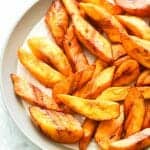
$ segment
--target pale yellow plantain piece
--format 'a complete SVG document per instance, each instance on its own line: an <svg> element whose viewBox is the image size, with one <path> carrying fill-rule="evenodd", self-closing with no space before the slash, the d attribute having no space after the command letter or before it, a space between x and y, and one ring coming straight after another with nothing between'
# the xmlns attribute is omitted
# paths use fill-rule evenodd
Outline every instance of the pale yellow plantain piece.
<svg viewBox="0 0 150 150"><path fill-rule="evenodd" d="M67 11L70 16L75 15L82 15L82 11L81 13L79 6L78 8L78 4L76 0L62 0L63 3Z"/></svg>
<svg viewBox="0 0 150 150"><path fill-rule="evenodd" d="M140 131L142 129L143 121L144 121L145 109L144 98L142 94L137 88L134 87L130 89L128 94L124 102L124 107L125 117L126 119L124 125L124 136L127 137L135 133Z"/></svg>
<svg viewBox="0 0 150 150"><path fill-rule="evenodd" d="M68 15L61 1L62 0L54 0L51 5L45 17L45 21L47 25L48 28L52 34L57 44L62 47L63 45L63 40L69 24L69 20Z"/></svg>
<svg viewBox="0 0 150 150"><path fill-rule="evenodd" d="M67 32L64 39L63 44L66 56L68 57L68 59L70 62L74 71L81 71L87 68L89 64L88 63L86 56L85 56L81 47L74 32L74 29L72 24L71 23L67 30Z"/></svg>
<svg viewBox="0 0 150 150"><path fill-rule="evenodd" d="M112 81L113 79L115 68L114 66L110 67L109 67L100 72L97 76L91 79L85 86L74 93L75 96L77 96L85 98L96 98L102 91L111 86Z"/></svg>
<svg viewBox="0 0 150 150"><path fill-rule="evenodd" d="M150 68L150 42L145 40L143 40L139 38L132 36L130 36L126 34L122 34L121 36L121 40L126 51L130 57L131 57L144 66L148 68Z"/></svg>
<svg viewBox="0 0 150 150"><path fill-rule="evenodd" d="M56 110L57 111L61 111L61 110L57 104L54 99L42 92L39 88L32 84L28 82L24 79L18 76L19 75L11 74L11 77L13 84L15 94L30 104L35 105L48 109Z"/></svg>
<svg viewBox="0 0 150 150"><path fill-rule="evenodd" d="M96 129L97 125L97 121L86 118L84 121L82 126L83 130L83 135L79 142L79 149L82 150L86 150L90 142L91 141Z"/></svg>
<svg viewBox="0 0 150 150"><path fill-rule="evenodd" d="M34 106L35 107L30 107L29 110L31 119L36 126L46 135L56 142L60 143L64 143L68 144L77 142L82 137L83 133L82 127L81 126L78 120L77 120L71 115L66 113L58 112L51 110L47 110L39 108Z"/></svg>
<svg viewBox="0 0 150 150"><path fill-rule="evenodd" d="M63 75L68 76L71 74L72 74L72 69L67 58L63 52L64 51L60 48L53 42L47 38L45 37L33 37L28 40L28 43L34 55L38 58L42 60L50 65L51 65L57 69L57 70L63 74Z"/></svg>
<svg viewBox="0 0 150 150"><path fill-rule="evenodd" d="M48 65L35 57L34 55L28 52L27 52L23 49L19 49L18 52L18 57L20 61L27 70L40 82L47 87L52 87L58 82L65 79L65 78L62 74L58 72Z"/></svg>
<svg viewBox="0 0 150 150"><path fill-rule="evenodd" d="M96 4L86 3L80 3L80 6L85 12L89 17L96 21L107 35L109 39L113 42L117 42L121 43L121 40L120 33L126 33L126 31L117 19L112 15L108 12L107 11L106 9L99 5L100 6L94 5Z"/></svg>
<svg viewBox="0 0 150 150"><path fill-rule="evenodd" d="M121 137L123 129L124 117L124 112L123 107L120 107L120 114L117 118L110 120L108 120L100 122L96 131L95 138L95 140L98 144L102 150L108 150L111 143L112 142L119 140Z"/></svg>
<svg viewBox="0 0 150 150"><path fill-rule="evenodd" d="M150 84L150 70L144 70L140 75L137 80L137 81L136 85L139 86L149 86Z"/></svg>
<svg viewBox="0 0 150 150"><path fill-rule="evenodd" d="M76 15L73 15L72 18L75 31L76 34L79 40L92 54L96 56L100 59L107 63L111 63L113 58L112 59L112 54L111 45L109 41L105 38L97 31L96 32L95 28L90 25L85 19L80 16Z"/></svg>
<svg viewBox="0 0 150 150"><path fill-rule="evenodd" d="M58 99L72 110L90 119L96 120L98 121L103 120L107 120L115 118L119 116L120 108L119 104L114 102L108 101L98 101L90 99L86 99L74 96L67 95L63 94L58 94L57 97Z"/></svg>
<svg viewBox="0 0 150 150"><path fill-rule="evenodd" d="M130 87L128 86L123 86L121 87L110 87L103 91L103 92L95 99L100 101L104 100L117 101L121 101L125 100L126 96L127 96L130 89ZM141 92L144 97L144 99L148 101L150 98L150 87L146 86L142 86L144 87L137 87L137 89Z"/></svg>
<svg viewBox="0 0 150 150"><path fill-rule="evenodd" d="M122 139L118 141L112 142L110 146L109 150L141 150L149 146L150 144L150 128L146 128L148 129L145 129L130 136L124 139Z"/></svg>
<svg viewBox="0 0 150 150"><path fill-rule="evenodd" d="M118 15L116 16L118 20L119 20L121 24L129 30L135 35L141 38L146 40L150 40L150 28L148 24L141 18L134 16L122 15Z"/></svg>

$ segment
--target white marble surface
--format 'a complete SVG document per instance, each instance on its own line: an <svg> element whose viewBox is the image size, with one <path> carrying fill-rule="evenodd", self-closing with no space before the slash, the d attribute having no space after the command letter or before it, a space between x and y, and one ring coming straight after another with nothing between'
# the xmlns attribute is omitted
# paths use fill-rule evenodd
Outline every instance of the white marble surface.
<svg viewBox="0 0 150 150"><path fill-rule="evenodd" d="M0 94L0 150L14 150L18 149L19 150L39 150L39 148L38 148L31 143L20 131L16 126L11 118L8 113L4 105ZM37 0L1 0L0 9L0 16L1 20L0 27L0 60L1 58L1 51L4 47L5 43L7 40L12 29L15 24L16 20L18 20L24 11Z"/></svg>

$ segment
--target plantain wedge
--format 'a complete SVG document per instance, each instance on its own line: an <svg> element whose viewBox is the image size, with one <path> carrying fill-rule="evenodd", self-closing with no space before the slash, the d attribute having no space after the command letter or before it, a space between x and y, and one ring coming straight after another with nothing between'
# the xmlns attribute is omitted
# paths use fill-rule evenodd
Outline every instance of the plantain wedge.
<svg viewBox="0 0 150 150"><path fill-rule="evenodd" d="M45 63L38 59L32 54L28 52L27 52L23 49L19 49L18 52L18 57L20 61L23 65L33 76L34 77L44 85L48 87L52 87L58 82L65 79L65 76L64 76L60 73L55 70L51 67Z"/></svg>
<svg viewBox="0 0 150 150"><path fill-rule="evenodd" d="M28 40L28 44L30 47L34 55L38 58L42 60L50 65L51 65L64 75L66 76L70 76L68 75L72 74L72 69L67 58L63 52L64 51L60 48L53 42L47 38L45 37L33 37Z"/></svg>
<svg viewBox="0 0 150 150"><path fill-rule="evenodd" d="M35 105L48 109L56 110L57 111L61 111L61 110L53 98L50 97L40 90L39 88L28 82L24 79L18 76L19 75L11 74L11 78L13 83L14 90L17 96L18 96L30 104Z"/></svg>
<svg viewBox="0 0 150 150"><path fill-rule="evenodd" d="M110 87L103 91L103 92L95 99L100 101L103 100L118 101L123 101L126 97L127 96L130 89L130 87L128 86L124 86L120 87ZM142 86L144 87L137 87L137 89L141 92L144 97L145 100L148 99L146 100L150 99L150 87L146 86Z"/></svg>
<svg viewBox="0 0 150 150"><path fill-rule="evenodd" d="M59 100L74 111L90 119L96 120L98 121L103 120L107 120L115 118L119 115L120 109L120 108L119 104L114 102L108 101L99 101L88 99L81 98L79 97L73 96L62 94L58 94L57 97Z"/></svg>
<svg viewBox="0 0 150 150"><path fill-rule="evenodd" d="M77 96L85 98L96 98L102 91L111 86L112 81L113 79L115 68L116 67L112 66L110 67L109 67L103 70L97 74L97 77L96 75L94 76L93 77L88 83L87 81L87 84L80 89L75 92L74 95Z"/></svg>
<svg viewBox="0 0 150 150"><path fill-rule="evenodd" d="M120 33L126 33L126 31L117 19L112 15L108 12L107 11L106 9L101 6L99 6L89 3L80 3L80 7L84 10L87 15L99 24L99 25L107 35L109 39L113 42L117 42L121 43L121 40Z"/></svg>
<svg viewBox="0 0 150 150"><path fill-rule="evenodd" d="M69 144L77 142L82 137L83 133L83 131L79 122L74 117L69 114L65 114L61 112L57 112L52 110L47 110L39 108L39 107L34 106L29 108L30 115L31 119L36 126L46 135L56 142Z"/></svg>
<svg viewBox="0 0 150 150"><path fill-rule="evenodd" d="M94 55L98 57L98 58L103 60L104 62L111 63L113 58L112 57L112 53L111 46L110 42L106 39L88 23L85 19L78 15L73 15L72 18L75 31L77 37L82 44Z"/></svg>
<svg viewBox="0 0 150 150"><path fill-rule="evenodd" d="M144 66L148 68L150 68L150 42L145 40L143 40L139 38L134 36L130 36L126 34L122 34L121 36L121 40L126 51L130 57L131 57Z"/></svg>
<svg viewBox="0 0 150 150"><path fill-rule="evenodd" d="M62 0L56 0L54 1L53 1L45 17L45 21L47 25L48 28L52 34L57 44L62 47L63 46L63 42L64 36L67 30L67 28L69 24L69 20L68 15L61 1Z"/></svg>
<svg viewBox="0 0 150 150"><path fill-rule="evenodd" d="M129 30L135 35L141 38L146 40L150 40L150 28L146 22L142 19L138 17L125 15L118 15L116 16L118 20L119 20L121 24Z"/></svg>

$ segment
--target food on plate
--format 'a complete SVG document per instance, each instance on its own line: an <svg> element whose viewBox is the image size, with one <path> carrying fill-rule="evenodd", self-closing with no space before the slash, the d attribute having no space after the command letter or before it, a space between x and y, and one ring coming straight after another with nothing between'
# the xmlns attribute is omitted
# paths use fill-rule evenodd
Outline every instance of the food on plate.
<svg viewBox="0 0 150 150"><path fill-rule="evenodd" d="M123 9L117 5L116 4L114 0L81 0L79 1L89 3L98 4L96 5L104 7L107 11L113 15L122 14L123 13Z"/></svg>
<svg viewBox="0 0 150 150"><path fill-rule="evenodd" d="M111 63L113 58L112 57L111 45L109 41L105 38L97 31L96 31L94 27L89 24L85 19L80 16L76 15L73 15L72 18L75 31L76 35L81 43L94 55L98 57L100 59L104 61L104 62Z"/></svg>
<svg viewBox="0 0 150 150"><path fill-rule="evenodd" d="M15 94L27 102L33 105L35 105L48 109L56 110L57 111L61 111L61 110L57 104L54 99L47 95L39 89L39 88L32 84L28 82L24 79L18 76L19 75L11 74L11 77L13 84Z"/></svg>
<svg viewBox="0 0 150 150"><path fill-rule="evenodd" d="M150 70L144 70L140 75L137 80L137 81L136 85L139 86L149 86L150 84Z"/></svg>
<svg viewBox="0 0 150 150"><path fill-rule="evenodd" d="M111 86L112 81L113 79L115 68L116 67L113 66L109 67L101 71L97 76L93 78L84 86L73 94L76 96L77 96L85 98L96 98L102 91Z"/></svg>
<svg viewBox="0 0 150 150"><path fill-rule="evenodd" d="M45 16L45 21L47 25L48 28L52 34L57 44L62 47L63 45L63 40L68 27L69 21L68 15L61 1L62 0L54 0L51 5Z"/></svg>
<svg viewBox="0 0 150 150"><path fill-rule="evenodd" d="M57 69L57 70L63 74L63 75L68 76L72 73L72 69L67 58L61 49L53 42L47 38L45 37L33 37L28 40L28 43L33 53L38 59L42 60L50 65L51 65Z"/></svg>
<svg viewBox="0 0 150 150"><path fill-rule="evenodd" d="M90 119L96 120L98 121L103 120L107 120L115 118L119 116L120 108L119 104L114 102L108 101L98 101L90 99L86 99L74 96L62 94L58 94L57 97L58 99L72 110Z"/></svg>
<svg viewBox="0 0 150 150"><path fill-rule="evenodd" d="M110 120L108 120L100 122L96 131L95 138L95 140L98 144L102 150L108 150L109 148L110 143L116 141L120 139L122 134L123 128L124 118L124 114L123 107L120 107L120 114L117 118Z"/></svg>
<svg viewBox="0 0 150 150"><path fill-rule="evenodd" d="M137 88L134 87L130 89L126 98L124 102L124 107L125 117L126 119L124 125L124 136L127 137L135 133L140 131L142 128L143 123L144 119L145 109L144 98L142 94Z"/></svg>
<svg viewBox="0 0 150 150"><path fill-rule="evenodd" d="M80 3L80 6L85 12L89 17L96 21L107 35L109 39L113 42L120 42L121 44L121 40L120 33L126 33L126 31L120 23L115 17L116 16L111 15L108 11L101 6L98 6L94 4L90 3Z"/></svg>
<svg viewBox="0 0 150 150"><path fill-rule="evenodd" d="M148 0L115 0L115 1L117 4L119 6L123 9L129 14L138 16L142 17L146 16L149 17L150 15L150 1Z"/></svg>
<svg viewBox="0 0 150 150"><path fill-rule="evenodd" d="M141 18L135 16L123 15L118 15L116 16L118 20L119 20L121 24L129 30L135 35L141 38L146 40L150 40L150 28L148 24Z"/></svg>
<svg viewBox="0 0 150 150"><path fill-rule="evenodd" d="M70 24L67 30L63 43L64 48L66 56L67 56L69 61L70 61L71 64L73 69L78 72L79 71L86 69L87 66L89 65L86 56L85 58L85 54L84 54L82 49L77 39L75 34L73 25L71 24Z"/></svg>
<svg viewBox="0 0 150 150"><path fill-rule="evenodd" d="M145 128L150 128L150 103L149 102L145 102L145 112L143 124L142 128L144 129Z"/></svg>
<svg viewBox="0 0 150 150"><path fill-rule="evenodd" d="M53 96L58 103L59 103L59 99L57 99L57 94L71 94L83 87L93 76L93 74L95 70L95 66L93 65L89 65L86 69L79 72L77 72L74 74L73 74L64 80L61 81L55 84L55 86L53 88L52 92Z"/></svg>
<svg viewBox="0 0 150 150"><path fill-rule="evenodd" d="M124 47L129 56L131 57L144 66L148 68L150 68L150 42L145 40L143 40L139 38L134 36L130 36L126 34L122 34L121 39Z"/></svg>
<svg viewBox="0 0 150 150"><path fill-rule="evenodd" d="M127 96L130 89L130 86L123 86L121 87L110 87L103 91L96 99L97 100L101 100L99 101L104 100L117 101L121 101L125 100L126 96ZM145 101L146 100L150 99L150 87L146 86L142 86L144 87L137 87L137 89L141 92L144 97Z"/></svg>
<svg viewBox="0 0 150 150"><path fill-rule="evenodd" d="M79 142L79 149L82 150L86 150L88 146L88 145L92 139L96 129L97 125L97 121L86 118L84 121L82 126L83 130L83 135Z"/></svg>
<svg viewBox="0 0 150 150"><path fill-rule="evenodd" d="M119 101L124 100L126 96L127 96L130 89L130 87L128 86L123 86L121 87L110 87L103 91L103 92L95 99L100 101L104 100L102 101L106 100L109 101L107 100L112 101Z"/></svg>
<svg viewBox="0 0 150 150"><path fill-rule="evenodd" d="M66 113L58 112L51 110L47 110L39 108L39 107L34 106L29 108L30 115L31 119L36 126L46 135L56 142L63 143L74 143L78 141L82 137L83 133L82 127L81 126L78 120L77 120L71 115Z"/></svg>
<svg viewBox="0 0 150 150"><path fill-rule="evenodd" d="M148 129L145 129L130 136L124 139L122 139L118 141L113 142L110 144L110 148L108 149L113 150L141 150L145 148L150 145L150 128L146 128Z"/></svg>
<svg viewBox="0 0 150 150"><path fill-rule="evenodd" d="M112 49L113 59L116 60L123 56L125 56L127 54L122 44L112 44Z"/></svg>
<svg viewBox="0 0 150 150"><path fill-rule="evenodd" d="M62 0L63 3L66 9L70 16L75 15L82 15L82 11L80 9L76 0Z"/></svg>
<svg viewBox="0 0 150 150"><path fill-rule="evenodd" d="M127 60L122 63L121 64L116 70L114 74L113 81L113 86L120 86L127 85L131 83L136 80L140 72L139 65L136 61L132 59L129 59Z"/></svg>
<svg viewBox="0 0 150 150"><path fill-rule="evenodd" d="M65 79L65 78L62 74L58 72L48 65L35 57L34 55L21 48L18 51L18 57L20 61L27 70L39 81L47 87L52 87L58 82Z"/></svg>

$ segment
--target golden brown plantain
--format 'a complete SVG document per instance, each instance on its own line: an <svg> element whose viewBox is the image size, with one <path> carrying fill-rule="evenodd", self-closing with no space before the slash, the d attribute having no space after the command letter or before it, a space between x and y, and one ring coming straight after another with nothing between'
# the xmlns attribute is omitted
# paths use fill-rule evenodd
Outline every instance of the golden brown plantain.
<svg viewBox="0 0 150 150"><path fill-rule="evenodd" d="M99 24L99 25L107 35L109 39L113 42L117 42L121 43L121 40L120 33L126 33L126 31L117 19L112 15L108 12L107 11L106 9L99 5L100 6L94 5L96 4L86 3L80 3L80 7L84 10L87 15Z"/></svg>
<svg viewBox="0 0 150 150"><path fill-rule="evenodd" d="M145 109L144 98L142 94L137 88L134 87L130 89L128 94L124 102L124 106L125 118L126 118L124 126L124 133L125 135L123 136L127 137L135 133L140 131L142 128L143 123L144 119Z"/></svg>
<svg viewBox="0 0 150 150"><path fill-rule="evenodd" d="M108 63L111 63L113 58L112 59L112 54L110 42L105 38L88 23L85 19L80 16L76 15L73 15L72 18L75 31L76 35L79 40L92 54L96 56L100 59Z"/></svg>
<svg viewBox="0 0 150 150"><path fill-rule="evenodd" d="M73 26L71 23L67 30L67 32L64 39L63 44L65 52L66 56L67 54L68 60L69 60L71 64L73 69L78 72L79 71L86 69L87 66L89 65L85 55L84 54L80 45L75 35Z"/></svg>
<svg viewBox="0 0 150 150"><path fill-rule="evenodd" d="M71 115L66 113L58 112L51 110L40 109L39 107L35 107L35 106L29 108L31 118L34 124L46 135L56 142L69 144L77 142L82 137L83 133L82 127L81 126L79 122Z"/></svg>
<svg viewBox="0 0 150 150"><path fill-rule="evenodd" d="M150 84L150 70L144 70L140 75L137 80L137 81L136 85L139 86L149 86Z"/></svg>
<svg viewBox="0 0 150 150"><path fill-rule="evenodd" d="M109 150L141 150L149 146L150 144L150 128L146 128L148 129L145 129L128 137L129 138L122 139L118 141L112 142L110 146Z"/></svg>
<svg viewBox="0 0 150 150"><path fill-rule="evenodd" d="M122 14L123 13L123 9L117 5L116 4L114 1L114 0L109 1L111 0L79 0L82 2L91 3L99 5L105 8L107 11L113 15Z"/></svg>
<svg viewBox="0 0 150 150"><path fill-rule="evenodd" d="M100 72L97 76L91 79L85 86L74 93L75 96L77 96L85 98L95 98L104 90L109 87L110 87L112 82L115 69L115 67L113 66L111 67L109 67Z"/></svg>
<svg viewBox="0 0 150 150"><path fill-rule="evenodd" d="M121 37L122 42L125 49L129 56L131 57L144 66L148 68L150 68L150 42L145 40L143 40L139 38L132 36L130 36L126 34L122 34Z"/></svg>
<svg viewBox="0 0 150 150"><path fill-rule="evenodd" d="M28 52L27 52L23 49L19 49L18 52L18 57L20 61L27 70L39 81L43 84L48 87L52 87L58 82L65 79L65 77L63 75L52 68L45 63L38 59L32 54Z"/></svg>
<svg viewBox="0 0 150 150"><path fill-rule="evenodd" d="M33 105L35 105L48 109L56 110L57 111L61 111L61 110L55 101L50 97L42 92L39 88L28 82L24 79L18 76L19 75L11 74L11 78L12 80L15 93L15 94L27 102Z"/></svg>
<svg viewBox="0 0 150 150"><path fill-rule="evenodd" d="M77 72L74 74L73 74L70 76L65 80L63 80L57 83L56 84L53 89L52 93L54 98L55 98L55 101L56 99L58 104L59 102L59 100L57 98L57 94L71 94L75 92L77 90L83 87L93 76L93 74L95 70L95 66L93 65L89 66L86 69L79 72Z"/></svg>
<svg viewBox="0 0 150 150"><path fill-rule="evenodd" d="M70 64L69 63L67 58L61 49L53 42L47 38L45 37L33 37L28 40L28 43L33 53L37 58L42 60L50 65L51 65L57 69L57 70L63 74L63 75L68 76L71 74L72 74L72 69Z"/></svg>
<svg viewBox="0 0 150 150"><path fill-rule="evenodd" d="M145 102L145 112L144 119L142 127L143 129L148 128L150 128L150 104L147 100L147 102Z"/></svg>
<svg viewBox="0 0 150 150"><path fill-rule="evenodd" d="M123 44L112 44L112 49L113 59L116 60L120 58L121 57L125 56L127 54L123 46L121 45Z"/></svg>
<svg viewBox="0 0 150 150"><path fill-rule="evenodd" d="M131 83L136 80L140 72L139 65L136 61L132 59L129 59L125 61L119 66L118 67L115 72L114 75L113 81L112 85L115 86L120 86L127 85Z"/></svg>
<svg viewBox="0 0 150 150"><path fill-rule="evenodd" d="M88 146L88 145L90 142L93 136L97 126L97 121L86 118L84 121L83 126L82 124L83 131L83 135L79 142L79 149L82 150L86 150Z"/></svg>
<svg viewBox="0 0 150 150"><path fill-rule="evenodd" d="M82 11L80 9L76 0L62 0L63 3L67 11L70 16L75 15L82 15Z"/></svg>
<svg viewBox="0 0 150 150"><path fill-rule="evenodd" d="M69 19L66 11L61 1L60 0L56 0L54 1L53 1L45 17L45 21L47 25L48 28L52 34L57 44L62 47L63 45L63 43L62 43L69 24Z"/></svg>
<svg viewBox="0 0 150 150"><path fill-rule="evenodd" d="M148 0L115 0L115 1L117 4L119 6L123 9L129 14L138 16L142 17L145 16L150 17L150 1Z"/></svg>
<svg viewBox="0 0 150 150"><path fill-rule="evenodd" d="M142 19L138 17L125 15L118 15L116 16L118 20L119 20L121 24L129 30L135 35L146 40L150 40L150 28L146 22Z"/></svg>
<svg viewBox="0 0 150 150"><path fill-rule="evenodd" d="M110 120L108 120L100 122L96 131L95 138L95 140L98 144L102 150L108 150L111 143L112 142L119 140L121 138L123 127L124 118L124 114L123 107L120 107L120 114L117 118Z"/></svg>
<svg viewBox="0 0 150 150"><path fill-rule="evenodd" d="M128 86L123 86L121 87L110 87L103 91L103 92L95 99L100 101L103 100L117 101L121 101L125 100L126 96L127 96L130 89L130 87ZM145 100L149 100L150 98L150 87L146 86L142 86L144 87L137 87L137 89L141 92L144 97Z"/></svg>
<svg viewBox="0 0 150 150"><path fill-rule="evenodd" d="M98 121L103 120L107 120L115 118L118 116L119 116L120 108L119 104L114 102L108 101L99 101L88 99L81 98L79 97L73 96L62 94L58 94L57 97L59 100L75 112L76 112L90 119L96 120Z"/></svg>

